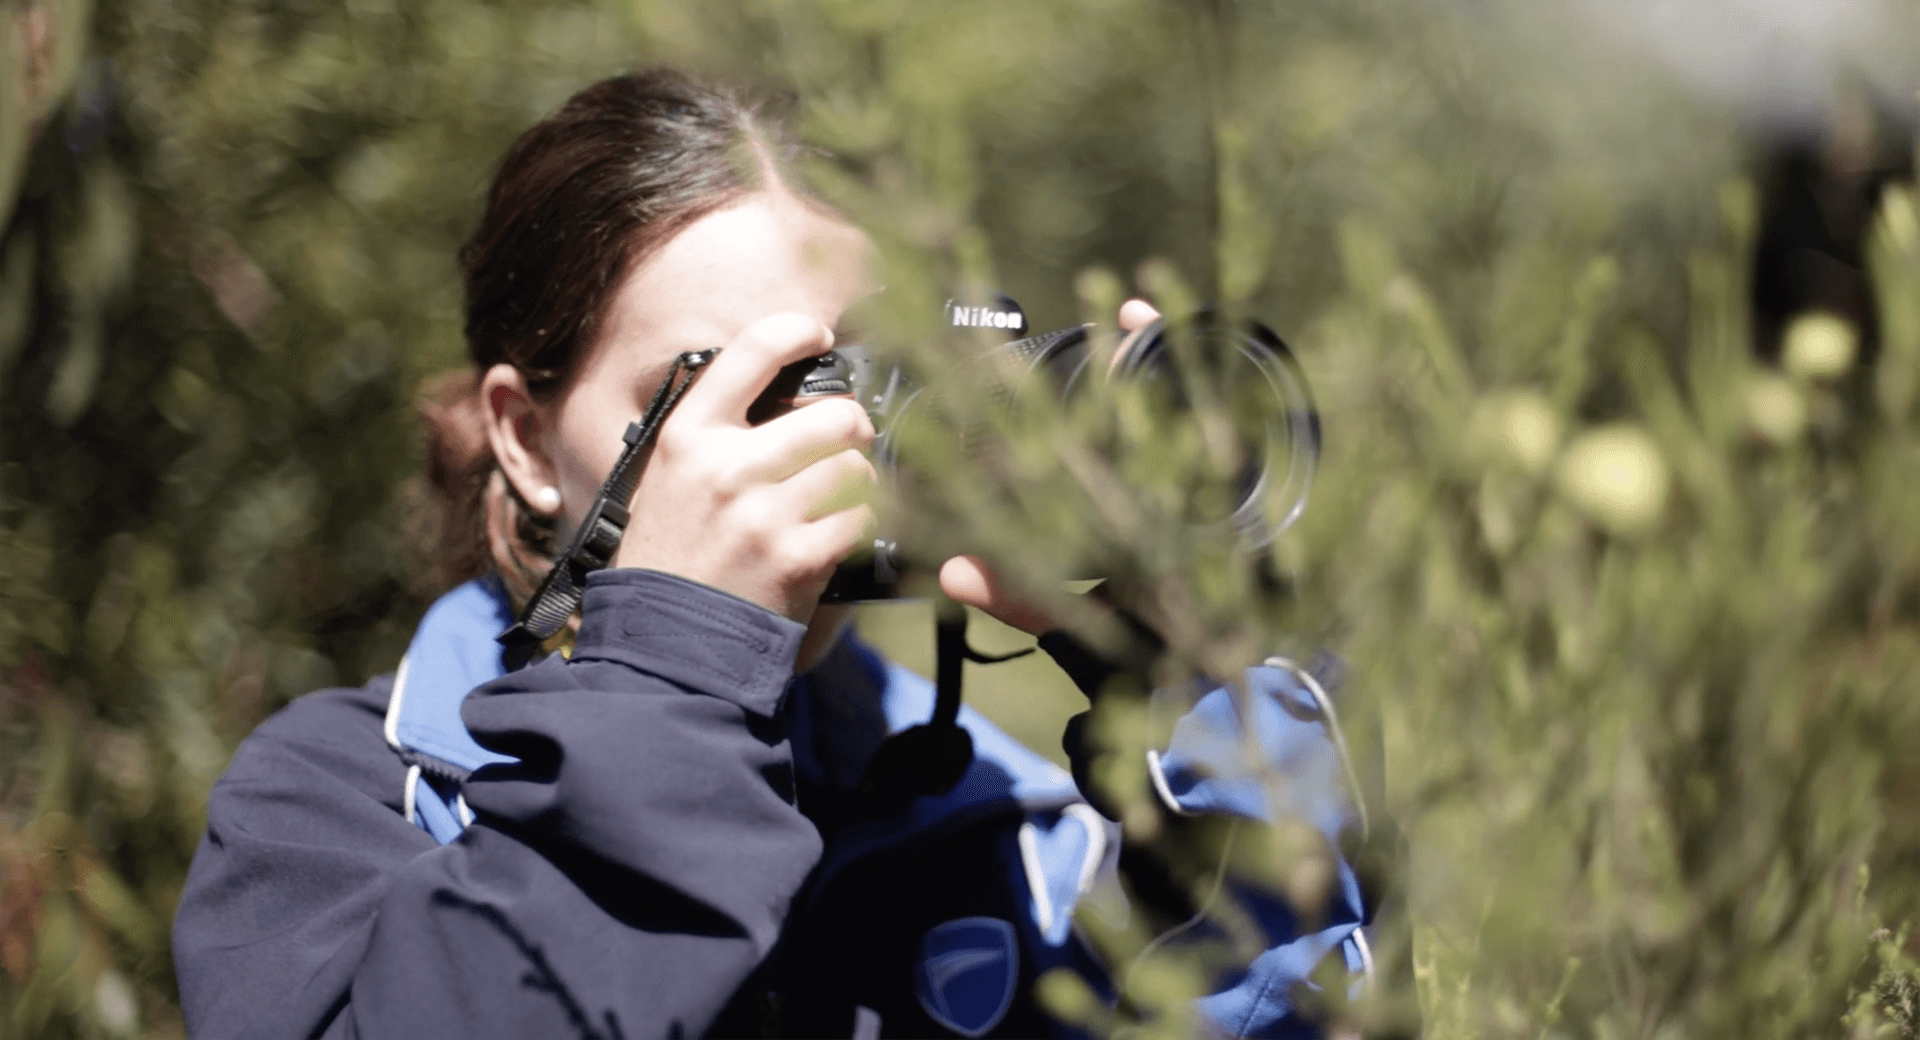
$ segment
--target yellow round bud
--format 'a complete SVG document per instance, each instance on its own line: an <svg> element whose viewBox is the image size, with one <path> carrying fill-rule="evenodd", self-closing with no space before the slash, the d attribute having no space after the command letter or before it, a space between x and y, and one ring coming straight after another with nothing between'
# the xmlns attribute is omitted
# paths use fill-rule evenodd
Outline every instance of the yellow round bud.
<svg viewBox="0 0 1920 1040"><path fill-rule="evenodd" d="M1559 444L1560 435L1558 418L1551 404L1539 393L1528 389L1487 395L1476 407L1469 427L1469 444L1481 458L1514 466L1530 474L1540 474L1549 465Z"/></svg>
<svg viewBox="0 0 1920 1040"><path fill-rule="evenodd" d="M1851 324L1839 316L1822 312L1812 312L1798 316L1787 329L1784 343L1783 362L1788 373L1799 378L1813 380L1833 379L1843 375L1853 364L1857 350L1857 335Z"/></svg>
<svg viewBox="0 0 1920 1040"><path fill-rule="evenodd" d="M1748 424L1751 430L1762 438L1777 445L1786 445L1798 439L1807 425L1808 406L1798 387L1788 380L1771 372L1759 372L1750 376L1746 389L1746 407Z"/></svg>
<svg viewBox="0 0 1920 1040"><path fill-rule="evenodd" d="M1618 534L1631 534L1650 528L1663 514L1670 483L1669 469L1651 438L1639 427L1625 422L1590 429L1573 439L1561 460L1558 473L1561 490L1582 512L1608 531Z"/></svg>
<svg viewBox="0 0 1920 1040"><path fill-rule="evenodd" d="M1895 188L1885 193L1881 209L1881 217L1893 247L1905 252L1912 252L1920 247L1920 214L1916 213L1913 195L1908 191Z"/></svg>
<svg viewBox="0 0 1920 1040"><path fill-rule="evenodd" d="M1503 411L1501 427L1502 442L1514 460L1528 472L1539 473L1551 462L1559 441L1558 419L1553 409L1542 395L1530 391L1521 391L1510 396Z"/></svg>

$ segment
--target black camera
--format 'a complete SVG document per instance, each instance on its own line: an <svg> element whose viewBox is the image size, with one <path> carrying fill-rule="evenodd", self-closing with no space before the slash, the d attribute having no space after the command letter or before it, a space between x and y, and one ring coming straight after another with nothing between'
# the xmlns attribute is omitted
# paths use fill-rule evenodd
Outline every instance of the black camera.
<svg viewBox="0 0 1920 1040"><path fill-rule="evenodd" d="M1137 381L1160 392L1177 415L1195 408L1193 378L1200 374L1214 387L1232 387L1239 405L1233 425L1242 464L1229 494L1216 506L1191 509L1189 521L1242 540L1250 548L1262 548L1304 510L1321 446L1320 422L1305 375L1282 338L1256 320L1233 321L1208 308L1181 320L1159 320L1121 340L1110 370L1114 379ZM861 345L850 345L784 368L749 412L749 420L772 416L810 397L851 394L869 411L878 432L874 453L884 472L899 472L901 429L949 374L922 381L877 358ZM1040 391L1069 406L1096 382L1089 325L1029 336L1026 313L1009 297L997 296L982 305L950 300L945 309L946 325L956 330L1005 334L1009 339L988 349L987 357L963 354L954 360L972 370L1012 371L1011 396ZM838 568L821 601L842 603L894 598L912 552L911 538L885 530L869 552L857 553Z"/></svg>
<svg viewBox="0 0 1920 1040"><path fill-rule="evenodd" d="M1173 415L1218 428L1218 413L1202 407L1226 400L1241 468L1230 494L1218 495L1220 516L1190 509L1186 520L1259 549L1301 514L1320 451L1320 425L1304 375L1280 337L1256 321L1231 321L1208 309L1176 321L1158 321L1121 339L1109 370L1115 378L1154 390ZM912 470L900 432L933 411L939 382L964 383L966 370L1013 376L988 392L1004 393L1010 405L1035 391L1070 407L1098 381L1087 374L1093 354L1088 325L1027 337L1027 318L1014 301L1002 296L983 306L949 302L945 315L951 328L1015 337L976 356L955 359L968 369L947 373L931 386L914 381L897 365L881 365L860 346L845 347L783 367L747 411L750 422L763 422L812 398L852 394L875 418L877 460L897 477ZM626 445L577 531L512 627L498 637L516 668L558 632L581 603L588 574L609 564L624 533L641 459L666 417L719 348L680 354L638 421L630 423L622 438ZM889 599L899 595L903 566L912 556L911 541L891 533L839 565L820 601L842 603ZM964 614L940 621L940 695L935 730L950 730L959 705L957 648L964 648ZM977 445L960 429L963 450Z"/></svg>

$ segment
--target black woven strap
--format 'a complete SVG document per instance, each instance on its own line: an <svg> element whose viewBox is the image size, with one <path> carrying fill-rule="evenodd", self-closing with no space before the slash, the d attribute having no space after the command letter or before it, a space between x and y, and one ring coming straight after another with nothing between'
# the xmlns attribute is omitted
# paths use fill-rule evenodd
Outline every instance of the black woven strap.
<svg viewBox="0 0 1920 1040"><path fill-rule="evenodd" d="M569 545L558 557L514 626L497 638L506 648L506 662L511 669L524 665L544 642L556 635L582 603L587 575L611 563L630 517L627 506L641 473L638 461L656 437L661 425L699 373L719 352L714 349L679 354L639 421L629 424L622 438L626 445Z"/></svg>
<svg viewBox="0 0 1920 1040"><path fill-rule="evenodd" d="M986 655L969 645L966 634L968 617L963 605L941 595L935 599L936 633L936 701L931 719L885 738L869 763L859 791L881 811L894 811L918 796L946 794L962 779L975 757L971 737L957 722L961 705L964 662L994 664L1029 655L1033 647L1000 655Z"/></svg>

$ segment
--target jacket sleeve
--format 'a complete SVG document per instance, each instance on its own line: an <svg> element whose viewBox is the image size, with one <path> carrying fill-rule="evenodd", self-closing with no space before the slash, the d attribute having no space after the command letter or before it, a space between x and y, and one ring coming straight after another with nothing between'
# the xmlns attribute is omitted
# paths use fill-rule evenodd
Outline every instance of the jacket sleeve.
<svg viewBox="0 0 1920 1040"><path fill-rule="evenodd" d="M463 788L476 820L455 843L440 847L399 815L402 770L377 733L295 705L248 740L210 797L208 829L176 917L176 959L189 1026L196 1037L287 1036L655 1037L701 1035L774 944L790 901L820 855L818 833L793 805L793 763L778 714L803 628L749 603L663 573L604 571L589 580L583 623L571 661L556 656L480 688L466 702L462 716L480 744L519 760L478 770Z"/></svg>
<svg viewBox="0 0 1920 1040"><path fill-rule="evenodd" d="M1259 827L1285 820L1309 824L1320 833L1334 868L1324 904L1314 913L1300 913L1272 886L1244 878L1225 878L1225 887L1264 935L1265 951L1216 979L1213 991L1196 1002L1197 1008L1216 1028L1234 1036L1298 1035L1297 991L1325 960L1336 957L1359 983L1374 972L1364 929L1373 912L1350 853L1374 825L1332 698L1313 672L1278 661L1246 670L1242 704L1225 688L1204 689L1176 723L1168 747L1148 750L1145 765L1151 796L1171 815L1175 840L1188 823L1224 818ZM1115 672L1141 665L1105 659L1068 634L1050 633L1039 642L1092 700ZM1120 862L1136 893L1173 892L1152 849L1123 851ZM1078 781L1091 801L1099 795L1087 781L1093 748L1085 746L1086 714L1070 723L1065 743ZM1182 919L1196 909L1176 899L1172 919Z"/></svg>

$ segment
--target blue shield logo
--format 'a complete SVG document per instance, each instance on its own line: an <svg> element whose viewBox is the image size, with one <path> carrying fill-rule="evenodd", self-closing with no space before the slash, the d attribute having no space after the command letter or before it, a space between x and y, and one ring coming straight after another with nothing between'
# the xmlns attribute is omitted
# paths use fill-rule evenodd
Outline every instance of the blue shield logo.
<svg viewBox="0 0 1920 1040"><path fill-rule="evenodd" d="M1014 927L1007 921L990 917L966 917L945 922L929 930L922 939L914 978L916 996L921 1006L934 1021L969 1039L980 1037L1000 1022L1011 1005L1018 973L1018 951Z"/></svg>

